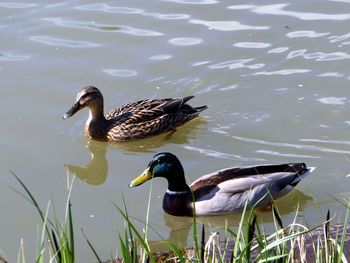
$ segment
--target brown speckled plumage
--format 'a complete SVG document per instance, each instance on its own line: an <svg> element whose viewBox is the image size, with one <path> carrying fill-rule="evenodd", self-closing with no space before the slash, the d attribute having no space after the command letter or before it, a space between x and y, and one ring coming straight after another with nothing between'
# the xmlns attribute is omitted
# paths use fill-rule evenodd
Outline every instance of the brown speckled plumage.
<svg viewBox="0 0 350 263"><path fill-rule="evenodd" d="M103 113L103 97L100 91L94 87L90 86L84 88L78 93L75 104L72 107L63 117L68 118L84 107L89 107L90 115L84 129L84 134L87 138L106 141L125 141L144 138L150 136L174 130L199 115L199 113L207 108L206 106L197 107L193 107L185 103L195 96L189 96L182 98L171 98L148 100L142 100L115 108L110 111L105 115Z"/></svg>

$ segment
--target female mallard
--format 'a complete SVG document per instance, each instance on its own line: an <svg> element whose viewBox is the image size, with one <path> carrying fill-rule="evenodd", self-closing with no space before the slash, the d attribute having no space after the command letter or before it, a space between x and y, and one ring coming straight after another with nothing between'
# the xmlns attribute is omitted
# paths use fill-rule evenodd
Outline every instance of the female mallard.
<svg viewBox="0 0 350 263"><path fill-rule="evenodd" d="M170 153L160 153L155 155L144 172L130 183L129 187L137 186L155 177L165 177L168 182L168 188L164 196L163 203L163 208L167 213L177 216L192 216L195 201L195 215L214 215L238 212L243 210L247 201L250 206L261 207L269 205L273 199L279 198L292 190L306 174L312 170L306 167L305 163L291 163L276 165L264 165L245 167L232 167L217 171L199 178L189 186L186 184L183 167L177 157Z"/></svg>
<svg viewBox="0 0 350 263"><path fill-rule="evenodd" d="M89 110L89 117L86 123L84 131L85 136L92 139L106 141L124 141L142 138L170 131L174 131L179 126L198 116L201 111L205 110L208 106L193 107L185 103L195 96L189 96L182 98L169 98L149 100L142 100L122 106L116 108L104 115L103 111L103 98L102 93L95 87L89 86L84 88L77 94L76 101L68 112L62 116L65 120L87 106Z"/></svg>

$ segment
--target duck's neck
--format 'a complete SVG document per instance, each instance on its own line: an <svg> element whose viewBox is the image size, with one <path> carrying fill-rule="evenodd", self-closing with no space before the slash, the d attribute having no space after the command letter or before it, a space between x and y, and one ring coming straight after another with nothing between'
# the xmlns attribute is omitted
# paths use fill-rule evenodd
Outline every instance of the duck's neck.
<svg viewBox="0 0 350 263"><path fill-rule="evenodd" d="M89 108L89 117L87 121L85 126L84 133L87 138L104 141L107 140L107 135L109 128L109 123L107 119L105 117L103 111L103 102L101 103L95 103L94 105L90 105Z"/></svg>
<svg viewBox="0 0 350 263"><path fill-rule="evenodd" d="M187 184L184 176L176 176L172 177L168 177L168 186L167 193L174 193L172 194L181 193L186 193L190 192L190 188Z"/></svg>
<svg viewBox="0 0 350 263"><path fill-rule="evenodd" d="M103 108L103 101L101 101L94 103L95 104L89 106L89 117L86 123L87 127L91 122L106 122L106 119L104 115Z"/></svg>
<svg viewBox="0 0 350 263"><path fill-rule="evenodd" d="M190 189L190 187L186 184L185 179L179 178L174 178L174 182L168 177L168 189L167 189L163 199L163 209L168 213L175 216L192 216L193 212L191 205L192 195Z"/></svg>

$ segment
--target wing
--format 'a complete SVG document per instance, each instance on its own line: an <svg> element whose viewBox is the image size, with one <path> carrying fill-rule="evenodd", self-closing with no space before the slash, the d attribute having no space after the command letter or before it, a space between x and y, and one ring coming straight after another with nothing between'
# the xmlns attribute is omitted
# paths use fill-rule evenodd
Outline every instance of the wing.
<svg viewBox="0 0 350 263"><path fill-rule="evenodd" d="M290 192L302 178L308 174L312 169L307 169L304 163L294 163L296 164L271 165L236 168L229 168L210 175L205 176L200 178L191 185L191 189L194 191L196 199L196 212L198 215L213 214L222 214L242 211L246 203L252 206L265 206L270 204L271 200L276 199ZM205 185L205 181L209 183L208 178L214 178L219 176L220 174L232 178L229 180L221 180L218 184L218 178L216 181L216 185L212 184Z"/></svg>
<svg viewBox="0 0 350 263"><path fill-rule="evenodd" d="M142 138L149 136L155 135L173 130L177 127L183 124L196 116L182 115L163 115L157 118L142 122L139 121L135 123L135 115L133 115L111 130L108 134L111 140L118 140L120 141L133 139Z"/></svg>
<svg viewBox="0 0 350 263"><path fill-rule="evenodd" d="M178 119L188 119L198 116L199 112L207 108L203 106L195 108L185 103L191 99L195 96L188 96L183 98L169 98L150 100L143 100L133 103L128 104L114 109L106 114L106 118L109 119L115 118L127 113L129 114L128 118L124 120L126 125L138 123L144 123L149 121L154 120L162 116L169 115L169 122L178 121ZM179 118L173 116L179 116ZM161 119L160 122L164 122Z"/></svg>
<svg viewBox="0 0 350 263"><path fill-rule="evenodd" d="M218 185L223 183L227 184L231 184L232 187L235 186L233 189L239 188L244 189L248 188L249 189L252 184L255 185L259 182L265 180L278 180L278 178L283 178L288 177L291 183L297 184L300 180L302 175L306 173L308 169L304 163L286 163L288 164L270 165L249 166L245 167L233 167L224 169L201 177L194 181L191 185L191 189L194 191L204 186L213 185Z"/></svg>
<svg viewBox="0 0 350 263"><path fill-rule="evenodd" d="M165 103L172 99L158 99L156 100L142 100L132 103L127 104L113 109L106 114L106 118L109 119L117 117L122 114L130 112L134 113L140 111L145 110L145 111L153 109L155 110Z"/></svg>
<svg viewBox="0 0 350 263"><path fill-rule="evenodd" d="M199 113L207 108L206 106L197 107L193 107L186 103L189 100L195 96L188 96L183 98L168 98L152 100L144 100L122 106L111 111L106 116L112 128L108 133L109 140L123 141L128 140L147 137L148 136L154 135L173 130L199 115Z"/></svg>

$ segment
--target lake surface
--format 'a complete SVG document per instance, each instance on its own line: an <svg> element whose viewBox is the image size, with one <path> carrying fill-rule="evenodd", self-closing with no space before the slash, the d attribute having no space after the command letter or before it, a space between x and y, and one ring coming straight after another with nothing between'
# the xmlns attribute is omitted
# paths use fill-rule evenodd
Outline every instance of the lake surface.
<svg viewBox="0 0 350 263"><path fill-rule="evenodd" d="M77 174L73 184L72 202L76 239L77 262L94 262L94 257L80 232L82 227L102 259L108 259L118 250L117 233L123 230L123 220L114 205L122 206L123 195L131 217L145 221L151 183L132 189L127 188L128 183L144 169L155 153L165 151L175 153L182 162L189 181L211 171L230 166L303 161L317 168L313 174L300 183L295 191L278 202L284 221L291 223L299 202L299 219L315 226L323 221L328 209L341 222L345 209L336 199L350 198L350 172L350 0L282 2L275 0L261 2L200 0L170 0L166 1L111 1L101 3L97 1L0 2L0 74L1 78L0 129L0 170L1 174L0 195L1 223L0 228L0 250L11 263L16 260L22 238L27 261L34 262L41 228L39 217L32 205L12 189L22 190L10 170L22 179L44 209L51 199L50 210L55 207L58 219L63 220L66 200L67 175ZM170 139L162 136L129 143L111 144L88 141L83 137L82 129L87 117L87 109L67 120L62 120L62 116L72 104L78 91L85 85L95 85L104 93L106 109L145 98L177 97L195 95L190 104L198 106L207 104L209 108L197 119L180 128ZM149 223L157 232L149 229L150 239L159 240L163 237L186 244L187 234L191 237L191 220L166 215L160 207L167 182L153 179ZM203 218L199 221L214 227L222 225L226 220L235 227L241 215L232 216ZM270 211L258 215L269 227L271 223Z"/></svg>

